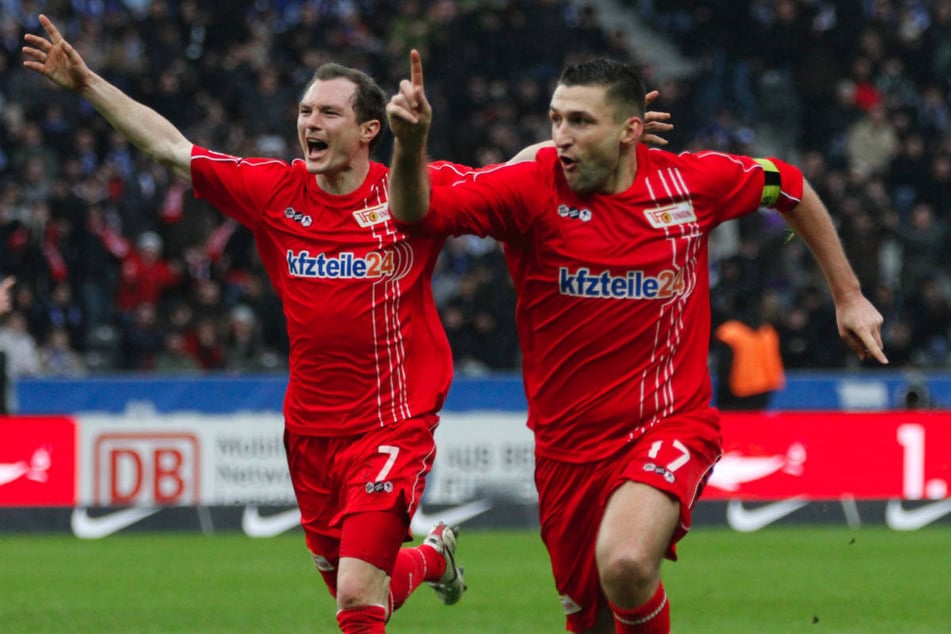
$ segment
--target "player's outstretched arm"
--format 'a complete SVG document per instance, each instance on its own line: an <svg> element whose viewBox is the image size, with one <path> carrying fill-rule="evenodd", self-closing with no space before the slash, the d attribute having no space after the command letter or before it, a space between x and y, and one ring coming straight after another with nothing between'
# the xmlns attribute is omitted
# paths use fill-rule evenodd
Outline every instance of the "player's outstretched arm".
<svg viewBox="0 0 951 634"><path fill-rule="evenodd" d="M641 138L641 142L652 145L666 146L669 142L661 135L673 129L674 125L669 122L671 116L669 112L647 111L644 118L644 132ZM534 160L537 151L545 147L553 147L553 141L544 141L523 148L506 162L513 163L529 160ZM645 104L649 105L659 97L659 91L655 90L648 93L645 97Z"/></svg>
<svg viewBox="0 0 951 634"><path fill-rule="evenodd" d="M839 334L849 347L860 359L873 358L883 365L889 362L884 353L881 332L883 317L879 312L863 295L859 281L848 261L828 211L810 184L805 181L802 200L794 209L785 214L786 219L811 250L819 265L829 286L835 304Z"/></svg>
<svg viewBox="0 0 951 634"><path fill-rule="evenodd" d="M422 219L428 213L430 198L430 186L426 157L428 132L431 124L432 110L424 92L422 63L419 53L414 49L410 54L411 78L400 82L399 91L390 100L386 107L388 122L394 136L393 153L390 168L389 208L394 217L405 222L414 222Z"/></svg>
<svg viewBox="0 0 951 634"><path fill-rule="evenodd" d="M173 170L179 176L190 181L190 161L192 145L184 135L165 118L150 108L134 100L90 69L79 54L45 15L40 15L39 20L48 37L32 34L24 35L24 67L42 74L59 86L75 91L90 102L105 119L131 142L157 161Z"/></svg>

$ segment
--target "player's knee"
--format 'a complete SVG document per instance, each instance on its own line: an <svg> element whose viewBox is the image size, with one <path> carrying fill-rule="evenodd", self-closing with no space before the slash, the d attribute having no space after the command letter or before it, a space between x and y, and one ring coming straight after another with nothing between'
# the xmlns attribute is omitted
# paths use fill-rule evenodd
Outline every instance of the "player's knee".
<svg viewBox="0 0 951 634"><path fill-rule="evenodd" d="M385 573L367 564L362 564L355 566L345 566L338 572L336 584L336 602L338 609L348 609L373 605L383 605L387 604L388 586L388 580Z"/></svg>
<svg viewBox="0 0 951 634"><path fill-rule="evenodd" d="M336 600L337 608L342 610L357 608L374 604L373 598L369 596L368 588L356 583L348 583L346 579L342 580L338 579L337 585Z"/></svg>
<svg viewBox="0 0 951 634"><path fill-rule="evenodd" d="M601 556L599 563L599 573L602 586L610 599L625 603L624 598L630 596L639 596L652 587L660 577L660 561L650 553L636 550L620 550Z"/></svg>

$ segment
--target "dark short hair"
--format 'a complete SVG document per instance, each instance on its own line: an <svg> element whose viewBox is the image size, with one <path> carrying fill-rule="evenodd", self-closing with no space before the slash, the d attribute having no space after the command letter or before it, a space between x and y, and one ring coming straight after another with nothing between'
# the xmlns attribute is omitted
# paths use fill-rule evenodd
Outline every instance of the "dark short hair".
<svg viewBox="0 0 951 634"><path fill-rule="evenodd" d="M303 90L304 95L316 81L327 81L340 78L348 80L356 86L351 105L354 111L358 123L376 120L382 125L380 131L369 144L371 152L383 135L386 124L386 114L385 109L387 101L386 94L372 77L360 70L332 62L323 64L317 68L312 77Z"/></svg>
<svg viewBox="0 0 951 634"><path fill-rule="evenodd" d="M607 99L617 107L618 115L625 119L634 115L643 117L645 112L645 84L638 69L631 64L607 58L593 58L569 65L563 71L557 84L567 86L605 86Z"/></svg>

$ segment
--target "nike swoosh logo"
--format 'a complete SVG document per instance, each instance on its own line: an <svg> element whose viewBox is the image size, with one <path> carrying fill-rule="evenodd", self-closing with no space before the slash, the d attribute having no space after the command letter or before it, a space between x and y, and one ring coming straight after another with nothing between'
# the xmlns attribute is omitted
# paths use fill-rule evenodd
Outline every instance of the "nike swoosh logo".
<svg viewBox="0 0 951 634"><path fill-rule="evenodd" d="M912 509L906 509L900 500L890 500L886 507L886 524L892 529L902 531L917 530L935 521L951 512L951 499L945 499Z"/></svg>
<svg viewBox="0 0 951 634"><path fill-rule="evenodd" d="M441 521L451 526L455 526L481 514L492 508L492 503L483 499L482 499L446 509L433 514L426 513L420 505L411 521L411 532L417 536L426 536L437 523Z"/></svg>
<svg viewBox="0 0 951 634"><path fill-rule="evenodd" d="M268 516L261 516L256 506L250 505L245 507L242 517L242 529L247 536L257 538L265 538L277 536L301 524L301 516L299 509L295 508Z"/></svg>
<svg viewBox="0 0 951 634"><path fill-rule="evenodd" d="M730 527L739 532L754 532L792 513L808 504L808 499L799 496L775 502L750 509L746 508L741 500L730 500L727 507L727 520Z"/></svg>
<svg viewBox="0 0 951 634"><path fill-rule="evenodd" d="M82 539L99 539L113 534L158 512L160 508L150 508L136 507L113 512L101 516L91 517L85 508L75 508L72 513L71 520L71 527L74 535Z"/></svg>

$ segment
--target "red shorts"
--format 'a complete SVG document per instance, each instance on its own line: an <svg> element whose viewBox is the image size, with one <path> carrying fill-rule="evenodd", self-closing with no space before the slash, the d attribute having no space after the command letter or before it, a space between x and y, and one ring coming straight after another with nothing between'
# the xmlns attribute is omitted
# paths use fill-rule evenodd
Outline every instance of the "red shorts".
<svg viewBox="0 0 951 634"><path fill-rule="evenodd" d="M436 416L424 416L356 436L334 437L304 436L285 430L285 442L291 479L301 513L307 546L314 556L318 569L325 573L336 569L340 556L354 556L389 572L401 542L412 539L408 525L422 497L426 477L431 469L436 452L434 432L439 420ZM387 526L390 533L398 528L400 535L380 535L375 527L360 527L360 535L347 535L343 548L352 548L353 552L341 552L342 527L345 519L358 513L395 513L402 521L379 523L379 527Z"/></svg>
<svg viewBox="0 0 951 634"><path fill-rule="evenodd" d="M713 466L720 456L721 444L719 428L715 420L685 417L666 420L650 429L622 452L598 462L576 464L543 458L537 458L535 479L538 490L542 538L549 552L556 586L566 614L568 631L578 632L594 627L599 610L607 607L607 600L601 589L595 556L595 544L607 501L612 492L626 481L642 482L668 494L680 501L680 523L671 540L666 557L676 559L675 543L689 531L691 511Z"/></svg>

